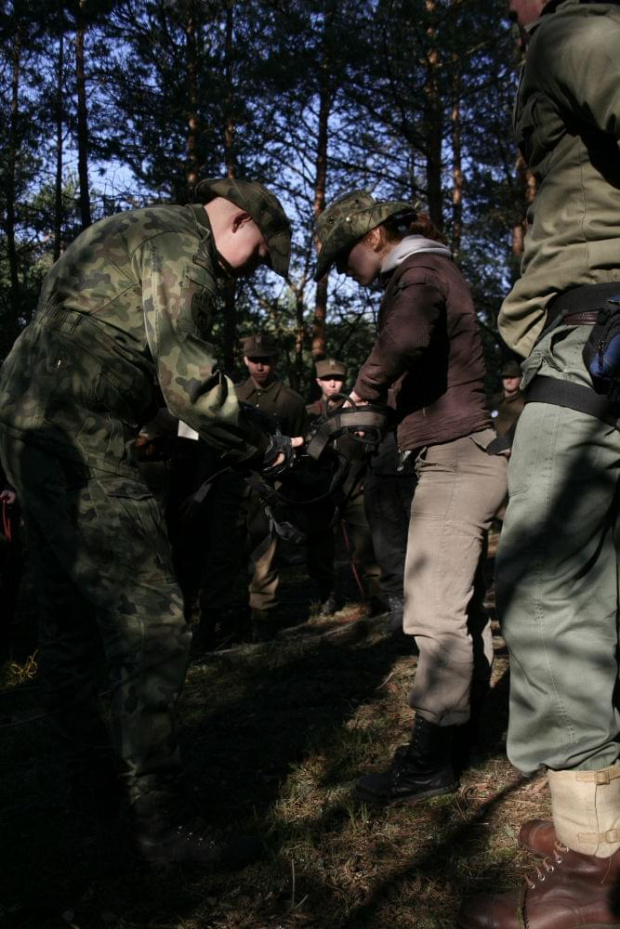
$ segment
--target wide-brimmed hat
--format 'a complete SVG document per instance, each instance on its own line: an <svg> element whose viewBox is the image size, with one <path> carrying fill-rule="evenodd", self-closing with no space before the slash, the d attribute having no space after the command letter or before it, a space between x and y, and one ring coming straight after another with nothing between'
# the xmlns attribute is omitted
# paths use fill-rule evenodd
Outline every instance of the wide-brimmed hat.
<svg viewBox="0 0 620 929"><path fill-rule="evenodd" d="M197 200L204 204L217 197L222 197L232 202L250 215L264 236L269 252L270 259L269 264L276 273L286 278L290 262L291 242L291 225L278 198L260 183L241 179L220 178L200 180L195 191Z"/></svg>
<svg viewBox="0 0 620 929"><path fill-rule="evenodd" d="M276 340L271 334L265 333L256 333L240 340L244 357L252 358L271 357L277 356L278 352L278 345Z"/></svg>
<svg viewBox="0 0 620 929"><path fill-rule="evenodd" d="M505 378L521 377L522 373L520 365L518 361L514 359L507 359L502 365L500 373L500 377Z"/></svg>
<svg viewBox="0 0 620 929"><path fill-rule="evenodd" d="M347 367L345 363L333 358L328 358L316 362L316 374L317 378L341 377L345 379L347 372Z"/></svg>
<svg viewBox="0 0 620 929"><path fill-rule="evenodd" d="M323 277L341 253L346 252L370 231L388 219L400 217L414 219L420 207L419 203L393 200L377 200L366 190L357 190L344 195L328 207L318 218L315 229L319 252L316 271L314 276L317 281Z"/></svg>

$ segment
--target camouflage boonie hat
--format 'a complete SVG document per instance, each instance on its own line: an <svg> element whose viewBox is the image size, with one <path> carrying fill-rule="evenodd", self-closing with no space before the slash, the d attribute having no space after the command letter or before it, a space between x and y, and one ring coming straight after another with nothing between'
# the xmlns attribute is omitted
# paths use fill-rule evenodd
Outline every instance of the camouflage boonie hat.
<svg viewBox="0 0 620 929"><path fill-rule="evenodd" d="M404 218L409 215L413 219L420 205L416 203L402 201L376 200L367 190L357 190L342 196L324 211L317 220L315 228L319 252L317 266L314 278L318 281L323 277L342 252L346 252L370 231L391 217L395 218L400 214Z"/></svg>
<svg viewBox="0 0 620 929"><path fill-rule="evenodd" d="M269 334L257 333L240 340L244 357L255 357L260 358L277 356L278 352L278 344L274 337Z"/></svg>
<svg viewBox="0 0 620 929"><path fill-rule="evenodd" d="M328 378L332 376L345 378L347 373L347 367L345 363L332 358L324 359L316 362L316 376L319 378Z"/></svg>
<svg viewBox="0 0 620 929"><path fill-rule="evenodd" d="M260 183L241 179L222 178L224 179L207 179L198 183L195 192L197 200L204 204L217 197L223 197L249 213L263 235L268 246L270 258L269 265L279 275L286 278L290 262L291 240L291 225L278 198Z"/></svg>

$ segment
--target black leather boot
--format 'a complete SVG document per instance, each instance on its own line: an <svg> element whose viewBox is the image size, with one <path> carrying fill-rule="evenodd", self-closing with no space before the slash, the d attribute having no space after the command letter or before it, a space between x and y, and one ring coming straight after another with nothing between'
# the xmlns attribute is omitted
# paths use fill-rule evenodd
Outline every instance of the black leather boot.
<svg viewBox="0 0 620 929"><path fill-rule="evenodd" d="M485 680L474 680L471 685L470 698L470 718L467 723L453 727L452 750L452 765L458 777L471 766L472 760L472 755L478 743L480 730L480 724L484 703L490 688L489 682Z"/></svg>
<svg viewBox="0 0 620 929"><path fill-rule="evenodd" d="M388 600L390 616L390 627L392 632L396 634L402 633L404 610L404 594L388 594Z"/></svg>
<svg viewBox="0 0 620 929"><path fill-rule="evenodd" d="M144 863L156 865L186 864L212 868L235 870L242 868L257 858L261 850L261 842L256 836L240 836L226 837L216 832L201 819L195 816L185 817L181 809L184 804L175 789L174 779L168 785L163 781L158 785L156 777L151 777L151 790L146 790L147 784L142 785L138 793L134 787L134 796L131 804L130 833L129 839L134 852Z"/></svg>
<svg viewBox="0 0 620 929"><path fill-rule="evenodd" d="M157 832L137 832L134 837L134 846L139 856L145 863L159 865L186 864L212 868L220 868L233 871L243 868L260 856L261 844L257 837L249 836L240 836L225 838L217 834L202 821L198 819L187 823L169 827Z"/></svg>
<svg viewBox="0 0 620 929"><path fill-rule="evenodd" d="M452 728L439 726L418 716L415 721L410 744L397 749L391 766L386 771L366 775L357 782L354 793L357 798L366 802L387 804L398 801L412 802L455 791L459 785L450 761Z"/></svg>

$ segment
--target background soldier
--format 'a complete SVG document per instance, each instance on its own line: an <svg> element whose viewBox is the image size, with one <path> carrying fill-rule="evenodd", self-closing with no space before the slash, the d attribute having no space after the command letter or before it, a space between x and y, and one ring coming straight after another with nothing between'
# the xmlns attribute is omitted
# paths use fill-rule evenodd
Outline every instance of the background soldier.
<svg viewBox="0 0 620 929"><path fill-rule="evenodd" d="M509 467L509 501L497 558L497 603L512 664L507 756L526 776L547 769L554 822L533 821L521 828L520 843L540 857L549 856L519 891L467 901L458 922L465 929L574 929L578 927L620 927L617 886L620 879L620 791L618 677L618 481L620 473L619 407L605 395L610 386L594 379L583 358L601 307L616 311L620 284L620 10L615 2L512 0L511 8L531 36L515 109L516 139L537 181L537 193L530 210L521 277L503 304L498 324L507 345L526 358L522 366L526 405L519 421ZM612 369L616 390L620 373L616 363Z"/></svg>
<svg viewBox="0 0 620 929"><path fill-rule="evenodd" d="M217 623L235 633L232 607L235 584L245 553L248 549L252 563L249 596L253 641L265 641L274 637L281 625L278 613L279 572L276 563L278 539L270 534L269 522L260 499L237 475L227 475L218 481L214 495L215 521L218 525L236 525L236 531L219 545L212 548L206 567L201 595L201 642L206 645L212 644L214 631ZM271 418L285 435L305 436L307 429L307 419L304 400L276 376L275 369L279 347L274 337L265 333L256 333L242 340L243 359L250 376L235 388L239 400L254 407Z"/></svg>
<svg viewBox="0 0 620 929"><path fill-rule="evenodd" d="M252 405L275 419L280 430L286 435L305 436L307 431L307 417L303 398L280 380L275 373L278 351L277 341L268 334L255 333L242 341L243 359L250 376L236 388L239 400ZM255 493L246 491L246 524L253 567L249 590L253 640L258 641L272 639L279 627L277 591L279 584L279 573L275 562L278 544L277 537L269 538L269 524L261 502Z"/></svg>
<svg viewBox="0 0 620 929"><path fill-rule="evenodd" d="M380 609L379 568L375 559L371 534L365 510L363 476L350 492L346 483L344 488L345 498L344 506L340 506L334 531L333 522L338 501L329 499L311 509L308 514L307 562L309 575L318 583L322 615L331 615L339 608L341 597L337 589L335 565L337 532L342 532L349 557L363 597L368 600L371 609ZM345 399L342 394L348 366L333 357L316 362L316 382L321 390L321 397L306 407L311 421L336 410L341 407ZM349 436L341 436L334 444L349 460L352 466L352 476L365 471L368 454L365 444Z"/></svg>
<svg viewBox="0 0 620 929"><path fill-rule="evenodd" d="M503 363L500 373L502 390L493 396L491 403L491 414L494 418L494 425L499 436L503 436L516 424L525 404L525 396L520 389L521 379L521 371L520 364L515 360L509 360Z"/></svg>
<svg viewBox="0 0 620 929"><path fill-rule="evenodd" d="M185 620L161 512L140 476L135 455L136 436L164 399L167 408L222 452L225 461L268 468L292 455L291 441L262 433L243 416L231 381L217 370L206 336L225 281L267 264L284 277L289 265L290 225L278 200L261 185L249 181L205 180L196 187L197 205L156 206L107 217L81 233L46 276L35 321L21 335L3 366L0 382L0 449L6 474L18 493L28 527L32 559L40 590L40 690L75 800L89 792L100 807L115 775L97 706L94 667L101 643L106 657L117 751L122 762L122 782L131 805L134 839L139 852L150 861L230 861L246 850L217 846L194 824L177 825L181 773L174 708L186 674L191 634Z"/></svg>
<svg viewBox="0 0 620 929"><path fill-rule="evenodd" d="M395 431L388 431L379 445L369 459L364 484L364 494L367 518L371 534L374 553L381 570L381 590L389 605L391 629L397 638L401 638L404 613L404 572L410 515L416 480L413 464L409 459L401 464ZM409 653L415 651L415 644L409 636L403 643Z"/></svg>

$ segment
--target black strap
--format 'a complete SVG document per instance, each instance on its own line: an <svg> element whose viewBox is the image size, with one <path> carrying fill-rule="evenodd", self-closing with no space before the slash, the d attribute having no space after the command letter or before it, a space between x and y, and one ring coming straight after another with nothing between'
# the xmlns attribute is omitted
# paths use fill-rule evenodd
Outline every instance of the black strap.
<svg viewBox="0 0 620 929"><path fill-rule="evenodd" d="M559 318L559 323L567 315L601 309L606 301L615 296L620 295L620 282L616 282L584 285L570 289L554 297L548 305L546 327Z"/></svg>
<svg viewBox="0 0 620 929"><path fill-rule="evenodd" d="M506 432L502 433L492 440L485 450L488 455L499 455L509 450L513 445L517 422L515 421Z"/></svg>
<svg viewBox="0 0 620 929"><path fill-rule="evenodd" d="M378 445L386 427L390 411L387 407L377 407L369 405L340 409L319 422L317 427L308 438L306 452L311 458L318 459L329 442L346 433L350 435L356 431L362 432L372 430L377 433L371 437L366 436L364 441L368 444Z"/></svg>
<svg viewBox="0 0 620 929"><path fill-rule="evenodd" d="M612 403L605 396L598 394L592 389L586 386L554 378L538 375L525 390L525 403L536 402L548 403L572 409L597 418L616 428L620 417L620 405Z"/></svg>

